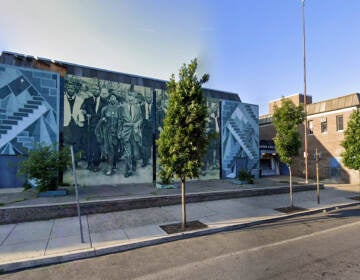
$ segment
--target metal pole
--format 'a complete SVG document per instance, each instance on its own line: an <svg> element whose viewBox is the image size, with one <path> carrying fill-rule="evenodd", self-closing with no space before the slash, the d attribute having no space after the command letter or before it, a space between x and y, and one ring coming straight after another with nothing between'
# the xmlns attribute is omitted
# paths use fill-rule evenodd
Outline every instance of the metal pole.
<svg viewBox="0 0 360 280"><path fill-rule="evenodd" d="M315 156L316 158L316 169L317 185L317 201L319 205L320 203L320 196L319 179L319 163L320 157L318 153L318 149L316 148Z"/></svg>
<svg viewBox="0 0 360 280"><path fill-rule="evenodd" d="M83 234L81 217L80 208L79 197L78 192L78 188L76 172L75 162L75 158L73 149L73 145L71 145L71 153L72 161L73 173L75 188L76 199L77 209L79 221L80 231L81 239L81 243L85 243Z"/></svg>
<svg viewBox="0 0 360 280"><path fill-rule="evenodd" d="M307 135L308 133L307 112L307 104L306 95L307 91L306 82L306 55L305 34L305 0L302 0L302 24L303 44L303 58L304 78L304 104L305 118L304 147L305 170L305 183L308 184L308 139Z"/></svg>

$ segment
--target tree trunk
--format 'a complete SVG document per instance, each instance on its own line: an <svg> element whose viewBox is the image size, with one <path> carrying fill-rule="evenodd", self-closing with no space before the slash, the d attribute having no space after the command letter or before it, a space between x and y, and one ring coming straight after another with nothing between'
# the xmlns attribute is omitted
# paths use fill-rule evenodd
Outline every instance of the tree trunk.
<svg viewBox="0 0 360 280"><path fill-rule="evenodd" d="M186 213L185 196L185 177L183 178L181 178L181 182L182 196L182 228L184 231L186 224Z"/></svg>
<svg viewBox="0 0 360 280"><path fill-rule="evenodd" d="M291 165L287 166L289 167L290 183L289 181L290 185L290 205L292 209L293 207L293 196L292 181L292 176Z"/></svg>

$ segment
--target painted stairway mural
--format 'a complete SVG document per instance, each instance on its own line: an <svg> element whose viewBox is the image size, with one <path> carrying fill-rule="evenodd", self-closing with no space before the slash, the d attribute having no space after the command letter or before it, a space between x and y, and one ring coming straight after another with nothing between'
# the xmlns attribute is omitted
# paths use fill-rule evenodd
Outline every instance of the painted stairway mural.
<svg viewBox="0 0 360 280"><path fill-rule="evenodd" d="M259 143L258 114L258 106L250 104L228 101L222 101L222 174L223 178L237 178L239 170L244 170L249 172L258 177L259 171Z"/></svg>
<svg viewBox="0 0 360 280"><path fill-rule="evenodd" d="M33 148L34 143L44 143L48 145L58 142L59 136L59 75L54 73L42 71L18 68L2 65L0 65L0 155L9 155L26 154L27 151Z"/></svg>

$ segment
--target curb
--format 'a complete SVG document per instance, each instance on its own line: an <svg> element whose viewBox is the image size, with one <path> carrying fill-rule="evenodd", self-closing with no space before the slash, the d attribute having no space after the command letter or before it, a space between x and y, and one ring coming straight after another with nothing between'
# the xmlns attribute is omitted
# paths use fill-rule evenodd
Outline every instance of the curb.
<svg viewBox="0 0 360 280"><path fill-rule="evenodd" d="M0 207L0 224L8 224L35 221L78 216L76 202L68 202L66 203L57 203L45 205L20 206ZM146 208L167 206L172 205L181 204L181 194L173 194L171 195L153 196L115 199L84 202L80 202L81 214L84 215L103 213ZM234 190L191 193L186 194L186 203L192 203L218 200L257 196L282 194L289 192L289 186L283 186L279 187L274 187L251 189L242 189ZM310 184L306 185L298 185L293 187L293 192L299 192L303 191L316 190L316 184ZM320 183L320 188L324 190L324 185Z"/></svg>
<svg viewBox="0 0 360 280"><path fill-rule="evenodd" d="M0 274L5 273L13 272L25 269L57 264L77 260L91 258L111 254L123 252L144 247L152 246L175 241L208 235L224 232L242 229L246 228L275 222L292 218L317 214L327 211L342 209L358 205L360 205L360 202L351 202L349 203L338 204L320 208L289 214L285 214L273 217L258 220L250 222L241 223L214 228L197 230L189 232L180 233L158 238L154 237L147 240L120 245L116 245L98 249L88 249L78 252L61 255L49 256L36 259L17 261L10 263L0 264Z"/></svg>

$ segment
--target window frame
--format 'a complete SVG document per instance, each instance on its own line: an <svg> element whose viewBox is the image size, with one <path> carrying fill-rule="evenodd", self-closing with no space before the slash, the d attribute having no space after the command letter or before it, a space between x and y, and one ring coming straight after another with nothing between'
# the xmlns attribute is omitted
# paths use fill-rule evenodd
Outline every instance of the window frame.
<svg viewBox="0 0 360 280"><path fill-rule="evenodd" d="M339 132L343 132L344 130L344 120L343 115L337 115L336 118L336 131ZM339 129L340 125L339 126L340 122L339 121L341 118L341 129Z"/></svg>
<svg viewBox="0 0 360 280"><path fill-rule="evenodd" d="M308 120L308 135L313 135L314 133L314 131L313 120Z"/></svg>
<svg viewBox="0 0 360 280"><path fill-rule="evenodd" d="M321 133L324 134L328 133L328 131L327 118L325 117L326 118L321 118L320 123L320 125Z"/></svg>

